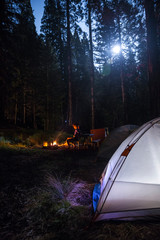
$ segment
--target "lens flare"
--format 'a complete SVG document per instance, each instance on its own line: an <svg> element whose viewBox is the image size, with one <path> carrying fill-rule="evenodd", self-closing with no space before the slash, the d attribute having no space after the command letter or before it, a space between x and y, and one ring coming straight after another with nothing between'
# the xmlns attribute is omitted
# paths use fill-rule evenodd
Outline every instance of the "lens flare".
<svg viewBox="0 0 160 240"><path fill-rule="evenodd" d="M115 45L112 49L113 53L118 54L120 53L121 49L120 45Z"/></svg>

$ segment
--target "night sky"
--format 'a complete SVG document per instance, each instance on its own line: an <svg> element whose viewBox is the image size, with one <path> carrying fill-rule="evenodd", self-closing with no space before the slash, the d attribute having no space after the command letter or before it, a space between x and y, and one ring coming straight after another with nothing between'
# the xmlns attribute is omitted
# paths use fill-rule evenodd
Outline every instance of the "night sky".
<svg viewBox="0 0 160 240"><path fill-rule="evenodd" d="M41 19L43 14L44 0L31 0L31 4L35 18L35 23L37 32L39 35L40 31Z"/></svg>
<svg viewBox="0 0 160 240"><path fill-rule="evenodd" d="M35 23L37 32L39 35L40 31L41 19L43 15L44 7L44 0L31 0L31 4L33 11L33 12L35 19ZM83 30L88 33L88 29L85 24L84 22L85 22L84 20L79 23Z"/></svg>

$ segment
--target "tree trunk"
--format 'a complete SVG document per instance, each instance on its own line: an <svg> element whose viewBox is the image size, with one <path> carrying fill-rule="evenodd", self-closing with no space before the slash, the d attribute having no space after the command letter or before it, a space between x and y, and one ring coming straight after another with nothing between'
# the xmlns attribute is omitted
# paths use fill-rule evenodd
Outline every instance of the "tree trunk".
<svg viewBox="0 0 160 240"><path fill-rule="evenodd" d="M14 121L15 126L17 123L17 114L18 110L17 97L17 93L15 96L15 108Z"/></svg>
<svg viewBox="0 0 160 240"><path fill-rule="evenodd" d="M154 6L154 1L152 0L145 0L145 10L146 16L147 36L147 42L148 68L148 77L150 93L150 108L151 116L152 118L157 116L160 112L160 85L158 77L159 73L158 59L158 55L157 36L157 27L155 15Z"/></svg>
<svg viewBox="0 0 160 240"><path fill-rule="evenodd" d="M70 11L69 13L70 9L70 2L71 1L67 0L67 62L68 78L68 119L69 125L72 125L72 82L71 80L72 76L72 72L71 55L71 50L70 41L71 43L70 34Z"/></svg>
<svg viewBox="0 0 160 240"><path fill-rule="evenodd" d="M5 116L6 102L6 95L5 86L4 88L3 83L0 90L0 122L5 120Z"/></svg>
<svg viewBox="0 0 160 240"><path fill-rule="evenodd" d="M59 31L59 38L60 52L60 67L62 76L63 76L64 70L63 57L64 59L63 48L62 33L61 31L62 31L60 27L61 25L60 19L58 19ZM57 0L57 5L58 13L60 16L61 13L61 9L60 2L61 1Z"/></svg>
<svg viewBox="0 0 160 240"><path fill-rule="evenodd" d="M48 67L47 65L47 81L46 92L47 90L46 95L46 117L45 126L45 130L48 131L49 129L49 75L48 71L49 73Z"/></svg>
<svg viewBox="0 0 160 240"><path fill-rule="evenodd" d="M33 125L34 129L37 129L36 116L36 106L35 95L35 91L33 91Z"/></svg>
<svg viewBox="0 0 160 240"><path fill-rule="evenodd" d="M23 93L23 124L25 127L26 121L26 91L24 86Z"/></svg>
<svg viewBox="0 0 160 240"><path fill-rule="evenodd" d="M125 93L124 80L125 82L124 75L124 69L123 62L124 62L123 60L122 45L121 33L120 18L119 13L119 9L117 9L117 14L118 30L119 39L120 51L120 71L121 87L121 94L122 98L123 110L123 119L124 123L127 122L128 117L127 116L127 110L126 103L127 105L126 100Z"/></svg>
<svg viewBox="0 0 160 240"><path fill-rule="evenodd" d="M89 35L90 51L90 76L91 92L91 126L93 130L95 126L95 120L94 103L94 71L93 54L93 50L92 33L92 29L91 12L91 7L90 0L88 0L88 15L89 31Z"/></svg>

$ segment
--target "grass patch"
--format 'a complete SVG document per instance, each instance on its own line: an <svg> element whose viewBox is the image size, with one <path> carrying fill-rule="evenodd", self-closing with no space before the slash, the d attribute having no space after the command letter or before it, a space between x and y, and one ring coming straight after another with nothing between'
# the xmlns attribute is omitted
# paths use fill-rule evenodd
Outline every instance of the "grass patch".
<svg viewBox="0 0 160 240"><path fill-rule="evenodd" d="M144 222L100 222L91 224L92 214L92 192L95 181L104 168L105 162L93 162L95 155L91 152L87 151L52 151L39 148L33 148L22 145L18 143L12 143L9 137L3 137L1 142L0 153L0 205L1 209L0 220L0 239L4 240L9 239L22 240L20 239L51 240L55 239L58 240L66 239L71 240L99 240L103 239L112 240L159 240L159 236L160 222L155 222L150 223Z"/></svg>
<svg viewBox="0 0 160 240"><path fill-rule="evenodd" d="M7 131L8 130L3 129L3 131L0 131L0 146L6 146L15 145L18 147L42 147L44 142L46 142L50 143L54 141L57 141L58 144L60 144L64 143L69 135L69 134L63 131L48 132L40 131L41 130L24 129L18 128L20 129L11 129Z"/></svg>
<svg viewBox="0 0 160 240"><path fill-rule="evenodd" d="M2 135L0 138L0 147L10 146L10 144L11 144L9 140L5 139Z"/></svg>
<svg viewBox="0 0 160 240"><path fill-rule="evenodd" d="M59 201L63 200L66 201L69 194L73 189L76 183L76 181L71 178L71 175L70 175L66 177L57 177L59 176L54 177L53 175L49 175L47 176L48 188L51 193L52 197L54 201Z"/></svg>
<svg viewBox="0 0 160 240"><path fill-rule="evenodd" d="M57 198L53 198L53 194L50 192L40 190L27 207L27 217L29 221L30 232L32 232L32 237L35 238L41 235L41 239L55 239L75 239L75 233L78 238L85 227L85 225L89 223L88 212L88 208L80 206L76 207L71 206L69 202L63 198L57 202Z"/></svg>

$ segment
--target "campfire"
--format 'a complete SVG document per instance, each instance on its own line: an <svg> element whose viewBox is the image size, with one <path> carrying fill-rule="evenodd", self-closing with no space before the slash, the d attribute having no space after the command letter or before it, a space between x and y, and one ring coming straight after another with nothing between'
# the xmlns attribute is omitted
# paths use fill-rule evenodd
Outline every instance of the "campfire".
<svg viewBox="0 0 160 240"><path fill-rule="evenodd" d="M60 147L66 147L67 146L67 142L60 144L55 140L54 141L48 142L47 141L43 142L43 148L57 149Z"/></svg>
<svg viewBox="0 0 160 240"><path fill-rule="evenodd" d="M51 146L55 146L58 145L56 141L52 141L54 142L51 142Z"/></svg>

